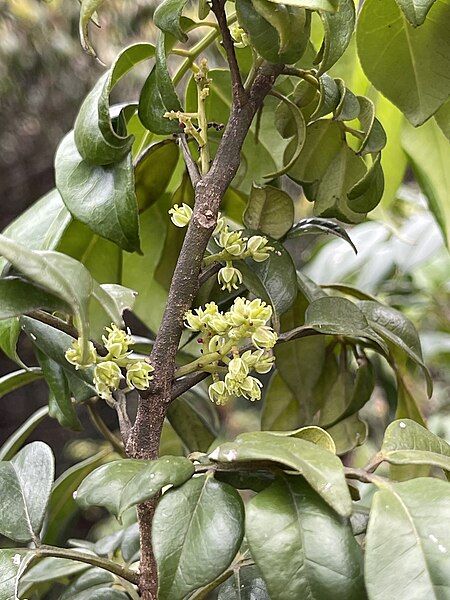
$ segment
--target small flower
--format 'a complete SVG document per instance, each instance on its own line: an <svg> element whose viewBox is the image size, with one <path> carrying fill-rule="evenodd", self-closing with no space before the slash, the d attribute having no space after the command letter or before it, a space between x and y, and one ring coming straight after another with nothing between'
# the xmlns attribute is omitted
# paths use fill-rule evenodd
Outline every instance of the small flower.
<svg viewBox="0 0 450 600"><path fill-rule="evenodd" d="M106 349L108 350L109 356L117 360L123 360L129 355L128 349L130 344L132 344L132 338L127 332L123 331L113 324L111 324L111 327L107 327L108 336L101 336Z"/></svg>
<svg viewBox="0 0 450 600"><path fill-rule="evenodd" d="M252 376L248 376L241 385L241 392L244 397L252 401L261 400L261 392L262 384L259 380Z"/></svg>
<svg viewBox="0 0 450 600"><path fill-rule="evenodd" d="M256 299L249 301L244 298L238 297L235 300L228 314L228 319L231 325L237 327L245 325L251 328L256 328L265 324L272 317L272 308L260 299Z"/></svg>
<svg viewBox="0 0 450 600"><path fill-rule="evenodd" d="M219 335L214 335L210 340L208 346L209 353L210 352L220 352L222 348L224 345L225 341L223 337Z"/></svg>
<svg viewBox="0 0 450 600"><path fill-rule="evenodd" d="M275 359L273 355L266 351L261 349L254 352L250 350L247 351L242 354L242 359L246 364L250 370L256 370L257 373L262 374L266 373L270 371L273 365Z"/></svg>
<svg viewBox="0 0 450 600"><path fill-rule="evenodd" d="M133 387L140 390L148 389L150 380L154 378L148 374L154 371L154 367L146 362L142 361L138 361L127 366L126 382L129 387Z"/></svg>
<svg viewBox="0 0 450 600"><path fill-rule="evenodd" d="M234 289L238 289L238 287L243 281L241 272L232 265L232 262L227 261L226 266L220 269L218 275L218 281L221 285L221 289L223 290L227 289L230 293Z"/></svg>
<svg viewBox="0 0 450 600"><path fill-rule="evenodd" d="M249 45L249 41L248 36L244 29L237 23L234 23L230 28L230 32L235 46L239 48L243 48Z"/></svg>
<svg viewBox="0 0 450 600"><path fill-rule="evenodd" d="M242 237L241 232L236 231L232 232L226 230L221 232L218 241L219 245L231 255L237 257L241 256L245 252L246 246L246 241Z"/></svg>
<svg viewBox="0 0 450 600"><path fill-rule="evenodd" d="M168 211L171 216L171 220L174 225L181 228L186 226L190 222L192 215L192 210L190 206L184 203L180 206L176 204Z"/></svg>
<svg viewBox="0 0 450 600"><path fill-rule="evenodd" d="M245 362L242 358L238 356L233 358L228 365L228 373L233 380L240 382L244 380L247 376L249 372L249 368Z"/></svg>
<svg viewBox="0 0 450 600"><path fill-rule="evenodd" d="M106 400L111 398L111 392L119 387L121 376L121 372L119 367L114 361L105 361L95 366L94 373L94 384L97 392L100 397Z"/></svg>
<svg viewBox="0 0 450 600"><path fill-rule="evenodd" d="M270 348L274 347L278 338L277 334L268 326L262 326L257 328L254 332L251 337L253 343L258 349L265 348Z"/></svg>
<svg viewBox="0 0 450 600"><path fill-rule="evenodd" d="M257 262L262 262L269 258L269 253L275 249L268 245L268 239L262 236L252 236L247 242L247 250L252 259Z"/></svg>
<svg viewBox="0 0 450 600"><path fill-rule="evenodd" d="M213 235L215 236L219 235L219 234L227 229L226 221L224 217L223 217L221 213L219 213L215 229L214 228Z"/></svg>
<svg viewBox="0 0 450 600"><path fill-rule="evenodd" d="M91 366L95 364L97 360L97 354L94 346L92 342L88 341L88 349L87 360L82 361L83 350L82 346L83 346L81 338L77 338L79 339L73 341L70 348L66 351L65 356L66 360L70 363L75 366L77 370L81 368L86 368Z"/></svg>
<svg viewBox="0 0 450 600"><path fill-rule="evenodd" d="M224 381L217 381L209 386L208 392L210 397L211 401L219 405L224 405L230 400L230 396L227 391L226 385L225 385Z"/></svg>

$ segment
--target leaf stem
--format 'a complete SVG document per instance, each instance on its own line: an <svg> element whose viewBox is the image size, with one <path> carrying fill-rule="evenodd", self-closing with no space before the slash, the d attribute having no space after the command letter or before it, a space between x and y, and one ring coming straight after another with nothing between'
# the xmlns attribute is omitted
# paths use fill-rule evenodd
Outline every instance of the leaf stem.
<svg viewBox="0 0 450 600"><path fill-rule="evenodd" d="M98 412L94 403L90 402L91 403L87 403L87 410L91 421L97 430L112 446L122 457L127 457L122 443L107 426Z"/></svg>

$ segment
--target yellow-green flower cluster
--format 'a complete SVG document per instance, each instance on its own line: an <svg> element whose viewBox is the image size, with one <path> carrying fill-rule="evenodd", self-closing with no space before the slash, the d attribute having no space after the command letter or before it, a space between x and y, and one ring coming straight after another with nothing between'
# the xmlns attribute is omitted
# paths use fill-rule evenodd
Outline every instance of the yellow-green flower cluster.
<svg viewBox="0 0 450 600"><path fill-rule="evenodd" d="M132 343L132 339L129 333L121 330L113 324L106 328L107 335L101 336L107 352L107 356L98 355L93 344L89 341L89 361L81 363L81 339L74 340L71 346L65 353L66 360L78 369L84 369L94 366L93 382L98 396L105 400L111 400L113 391L118 389L123 378L122 369L124 369L127 387L142 390L147 389L152 378L150 374L154 369L150 364L141 359L132 357L129 347Z"/></svg>
<svg viewBox="0 0 450 600"><path fill-rule="evenodd" d="M277 340L277 335L268 324L272 314L272 308L260 299L248 300L239 296L228 311L223 314L214 302L206 304L204 308L200 308L187 312L185 316L186 326L191 330L201 332L206 364L213 374L214 381L209 388L209 395L212 401L218 404L225 404L232 397L242 396L253 401L261 398L261 382L250 374L253 370L261 374L268 372L272 367L274 359L271 351ZM217 353L221 356L212 362L207 360L207 353ZM242 347L252 342L255 349L249 349L242 352ZM223 371L222 363L227 367L223 381L218 377Z"/></svg>

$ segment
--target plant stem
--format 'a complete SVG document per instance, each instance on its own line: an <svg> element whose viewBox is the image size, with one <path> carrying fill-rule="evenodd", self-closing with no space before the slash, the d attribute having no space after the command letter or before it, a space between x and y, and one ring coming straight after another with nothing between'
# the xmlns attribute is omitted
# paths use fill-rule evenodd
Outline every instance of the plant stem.
<svg viewBox="0 0 450 600"><path fill-rule="evenodd" d="M87 403L87 408L88 414L93 424L97 430L112 446L121 456L125 457L126 455L124 447L122 443L107 426L97 411L95 404L91 402L92 403Z"/></svg>

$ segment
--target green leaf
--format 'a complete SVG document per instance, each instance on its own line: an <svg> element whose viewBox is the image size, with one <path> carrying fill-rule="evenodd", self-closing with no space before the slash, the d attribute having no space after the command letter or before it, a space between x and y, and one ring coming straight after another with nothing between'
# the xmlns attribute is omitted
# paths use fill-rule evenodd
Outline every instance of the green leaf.
<svg viewBox="0 0 450 600"><path fill-rule="evenodd" d="M103 4L104 0L82 0L80 9L79 24L79 35L81 44L84 50L93 57L96 57L97 55L89 39L89 23L92 18L94 18L97 9Z"/></svg>
<svg viewBox="0 0 450 600"><path fill-rule="evenodd" d="M294 6L301 7L311 10L322 11L334 12L338 10L339 0L268 0L271 2L278 4L282 4Z"/></svg>
<svg viewBox="0 0 450 600"><path fill-rule="evenodd" d="M75 595L90 590L93 594L99 586L113 585L115 578L111 573L99 568L92 568L80 575L69 587L68 585L58 600L80 600L79 596Z"/></svg>
<svg viewBox="0 0 450 600"><path fill-rule="evenodd" d="M16 581L21 569L21 562L23 562L25 552L18 552L14 549L0 549L0 597L4 600L17 600L16 589Z"/></svg>
<svg viewBox="0 0 450 600"><path fill-rule="evenodd" d="M189 393L172 401L168 408L167 417L171 425L190 453L195 451L206 452L217 437L214 428L205 415L204 407L210 408L211 403L208 398L200 395L195 395Z"/></svg>
<svg viewBox="0 0 450 600"><path fill-rule="evenodd" d="M6 537L23 542L27 542L38 538L43 522L51 490L54 474L54 459L50 448L42 442L34 442L24 447L11 461L0 462L0 487L2 499L2 504L0 508L0 533Z"/></svg>
<svg viewBox="0 0 450 600"><path fill-rule="evenodd" d="M256 296L271 304L274 310L274 314L275 322L293 303L297 294L296 275L295 268L291 256L280 243L269 237L270 245L276 250L270 253L269 258L263 262L256 262L251 259L247 259L239 263L239 270L241 270L246 287ZM247 236L257 233L251 230L245 230L244 233Z"/></svg>
<svg viewBox="0 0 450 600"><path fill-rule="evenodd" d="M381 164L381 153L379 153L373 161L371 166L363 176L348 192L348 207L355 212L366 214L375 208L381 200L384 190L384 176Z"/></svg>
<svg viewBox="0 0 450 600"><path fill-rule="evenodd" d="M357 255L357 249L346 230L341 226L333 221L326 219L319 218L312 217L314 218L306 218L297 222L287 234L288 239L299 237L306 234L316 234L320 233L329 234L339 237L349 243Z"/></svg>
<svg viewBox="0 0 450 600"><path fill-rule="evenodd" d="M144 211L160 199L167 187L173 175L179 159L179 149L177 144L172 140L164 140L150 145L138 159L135 168L135 187L139 210Z"/></svg>
<svg viewBox="0 0 450 600"><path fill-rule="evenodd" d="M178 600L186 596L191 592L215 579L230 565L240 546L243 535L244 509L239 495L230 485L214 480L212 476L208 475L191 479L181 487L165 493L158 504L152 526L152 537L158 569L159 592L157 596L163 600Z"/></svg>
<svg viewBox="0 0 450 600"><path fill-rule="evenodd" d="M366 422L361 419L357 413L328 428L327 431L332 437L336 446L336 455L341 456L346 454L358 446L362 445L366 441L368 434L368 426Z"/></svg>
<svg viewBox="0 0 450 600"><path fill-rule="evenodd" d="M56 581L60 580L65 581L71 576L85 571L89 568L88 564L69 559L49 557L41 560L34 566L30 569L25 574L21 579L21 583L25 586L33 584ZM88 553L84 548L79 548L84 554Z"/></svg>
<svg viewBox="0 0 450 600"><path fill-rule="evenodd" d="M154 56L155 50L154 45L147 43L139 43L125 48L118 56L111 67L100 78L92 90L86 97L77 116L74 127L74 138L76 146L83 160L96 165L104 165L122 161L131 149L134 139L132 135L121 135L120 131L123 119L122 113L115 119L116 123L111 120L109 98L112 89L118 81L140 62Z"/></svg>
<svg viewBox="0 0 450 600"><path fill-rule="evenodd" d="M121 161L108 165L93 165L83 160L76 146L73 132L69 132L57 148L55 159L56 184L66 206L77 219L88 226L95 233L112 241L125 250L131 252L140 250L137 202L134 187L134 178L131 154L127 154Z"/></svg>
<svg viewBox="0 0 450 600"><path fill-rule="evenodd" d="M449 483L441 480L426 478L420 478L411 481L386 485L376 493L373 499L366 539L365 578L369 600L384 600L393 596L398 600L411 600L411 598L447 598L450 592L450 571L448 567L448 553L450 545L450 522Z"/></svg>
<svg viewBox="0 0 450 600"><path fill-rule="evenodd" d="M81 431L82 427L73 404L68 381L63 367L44 354L41 350L37 350L36 354L44 376L49 388L50 393L49 398L49 416L58 420L61 426L77 431Z"/></svg>
<svg viewBox="0 0 450 600"><path fill-rule="evenodd" d="M338 121L350 121L358 117L360 110L360 104L358 98L346 87L345 83L342 79L336 78L335 81L339 91L340 96L339 103L334 112L334 119Z"/></svg>
<svg viewBox="0 0 450 600"><path fill-rule="evenodd" d="M319 445L328 450L329 452L336 453L336 448L333 439L327 431L317 426L306 426L295 430L282 432L270 431L271 435L278 435L292 437L302 439Z"/></svg>
<svg viewBox="0 0 450 600"><path fill-rule="evenodd" d="M415 131L412 127L404 127L402 138L402 145L409 158L413 168L414 174L428 201L430 209L442 231L448 247L450 247L450 175L447 166L450 160L450 146L448 141L435 123L431 121Z"/></svg>
<svg viewBox="0 0 450 600"><path fill-rule="evenodd" d="M433 384L431 376L426 366L423 361L421 346L418 334L414 326L410 320L397 310L372 301L360 301L358 304L359 309L364 313L373 330L389 343L392 344L403 352L414 362L421 367L427 379L428 391L429 396L431 396Z"/></svg>
<svg viewBox="0 0 450 600"><path fill-rule="evenodd" d="M450 5L445 1L437 0L422 26L415 28L406 20L395 0L386 0L381 3L377 0L367 0L362 8L358 19L357 34L358 54L365 73L373 85L398 107L415 127L429 119L447 99L450 93L450 80L448 76L448 67L449 45L448 26L450 18Z"/></svg>
<svg viewBox="0 0 450 600"><path fill-rule="evenodd" d="M21 369L17 371L11 372L1 377L0 378L0 398L9 393L43 377L41 369L37 367L32 367L28 369Z"/></svg>
<svg viewBox="0 0 450 600"><path fill-rule="evenodd" d="M328 598L344 598L348 600L359 600L364 597L364 588L362 562L362 553L353 536L349 522L338 517L302 479L297 477L288 477L274 483L251 500L247 506L246 535L252 555L264 578L271 598L279 600L290 600L294 598L307 598L313 600Z"/></svg>
<svg viewBox="0 0 450 600"><path fill-rule="evenodd" d="M49 411L47 405L39 409L34 413L20 426L14 432L3 444L0 449L0 461L10 461L16 453L17 453L34 430L46 417Z"/></svg>
<svg viewBox="0 0 450 600"><path fill-rule="evenodd" d="M109 449L98 453L72 466L59 476L53 486L48 506L48 517L43 539L44 543L52 545L60 544L66 539L65 534L68 526L79 510L74 498L74 494L81 483L90 472L104 462L109 454Z"/></svg>
<svg viewBox="0 0 450 600"><path fill-rule="evenodd" d="M158 5L153 16L154 25L164 32L172 35L182 42L187 42L188 37L184 31L180 28L180 20L182 12L188 0L165 0Z"/></svg>
<svg viewBox="0 0 450 600"><path fill-rule="evenodd" d="M26 365L21 360L17 353L17 345L20 333L20 326L19 319L15 317L12 318L0 320L0 349L4 352L6 356L19 365L27 369Z"/></svg>
<svg viewBox="0 0 450 600"><path fill-rule="evenodd" d="M360 156L370 153L379 153L386 145L387 139L386 134L380 122L375 116L375 106L371 99L364 96L358 96L357 99L360 106L358 117L362 127L364 134L359 151Z"/></svg>
<svg viewBox="0 0 450 600"><path fill-rule="evenodd" d="M336 81L327 74L323 74L319 79L319 91L320 93L319 102L314 112L311 116L311 120L317 120L334 111L338 106L340 99L340 93Z"/></svg>
<svg viewBox="0 0 450 600"><path fill-rule="evenodd" d="M414 421L409 419L403 419L392 422L386 429L381 450L379 454L379 458L396 465L413 464L419 464L432 465L450 471L450 446L445 440L440 438Z"/></svg>
<svg viewBox="0 0 450 600"><path fill-rule="evenodd" d="M343 516L349 516L351 512L351 500L343 472L341 461L333 454L320 446L303 439L273 435L268 432L253 432L239 435L234 442L222 444L209 455L212 460L229 464L245 461L268 461L281 465L286 469L296 471L301 474L316 492L339 514Z"/></svg>
<svg viewBox="0 0 450 600"><path fill-rule="evenodd" d="M319 13L324 27L324 39L315 62L319 63L318 70L318 76L329 70L339 59L342 56L349 44L355 27L355 8L353 0L339 0L338 11L332 12L328 12L322 11Z"/></svg>
<svg viewBox="0 0 450 600"><path fill-rule="evenodd" d="M423 24L427 15L435 0L396 0L397 4L401 9L411 25L415 27L419 26Z"/></svg>
<svg viewBox="0 0 450 600"><path fill-rule="evenodd" d="M270 62L292 64L298 61L305 52L309 40L311 23L310 13L304 9L285 3L279 5L277 11L269 0L236 0L236 9L239 22L248 34L252 45L262 57Z"/></svg>
<svg viewBox="0 0 450 600"><path fill-rule="evenodd" d="M86 356L89 337L88 303L94 287L93 280L89 272L82 264L68 256L52 251L43 251L31 250L24 246L16 243L0 234L0 252L13 266L30 279L68 304L72 309L77 327L83 340L83 350Z"/></svg>
<svg viewBox="0 0 450 600"><path fill-rule="evenodd" d="M8 277L0 279L0 319L8 319L38 309L46 309L52 312L70 312L68 305L56 297L33 285L29 282L18 277Z"/></svg>
<svg viewBox="0 0 450 600"><path fill-rule="evenodd" d="M261 187L253 185L251 193L243 216L245 225L250 229L257 230L276 239L282 238L292 226L294 219L294 206L291 197L285 192L272 186Z"/></svg>
<svg viewBox="0 0 450 600"><path fill-rule="evenodd" d="M441 107L434 115L436 122L441 130L444 134L446 138L450 141L450 100L441 106Z"/></svg>
<svg viewBox="0 0 450 600"><path fill-rule="evenodd" d="M233 569L233 574L218 589L217 600L270 600L265 583L259 571L255 565L248 566Z"/></svg>

